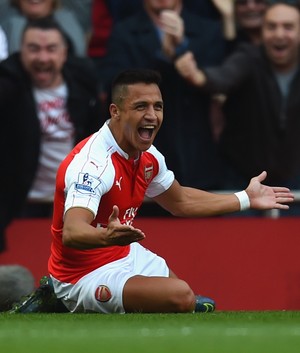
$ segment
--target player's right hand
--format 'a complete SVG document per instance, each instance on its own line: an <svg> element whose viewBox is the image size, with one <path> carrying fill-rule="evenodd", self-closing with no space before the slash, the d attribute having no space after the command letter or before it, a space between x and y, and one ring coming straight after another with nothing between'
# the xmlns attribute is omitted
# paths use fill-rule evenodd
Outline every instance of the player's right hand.
<svg viewBox="0 0 300 353"><path fill-rule="evenodd" d="M110 216L108 221L107 232L105 241L107 246L116 245L123 246L128 245L133 242L141 241L145 238L145 234L141 230L134 227L130 225L121 224L119 218L119 208L115 205Z"/></svg>

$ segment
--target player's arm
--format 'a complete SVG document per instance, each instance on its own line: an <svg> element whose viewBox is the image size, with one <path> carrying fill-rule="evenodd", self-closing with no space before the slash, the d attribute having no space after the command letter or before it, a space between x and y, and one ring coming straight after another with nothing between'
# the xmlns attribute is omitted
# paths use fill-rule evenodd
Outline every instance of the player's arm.
<svg viewBox="0 0 300 353"><path fill-rule="evenodd" d="M236 194L217 194L182 186L175 180L169 189L154 198L157 203L174 215L185 217L189 217L210 216L233 212L249 208L264 210L275 208L276 209L288 209L289 207L286 203L293 202L294 196L287 187L271 187L261 184L267 175L266 171L262 173L256 177L252 178L248 186L244 192Z"/></svg>
<svg viewBox="0 0 300 353"><path fill-rule="evenodd" d="M234 195L216 194L193 188L181 186L176 179L174 181L170 188L163 193L153 198L155 202L175 216L186 217L210 216L230 212L238 211L240 207L238 198Z"/></svg>
<svg viewBox="0 0 300 353"><path fill-rule="evenodd" d="M145 238L144 233L140 230L129 225L125 225L121 224L118 217L119 215L119 210L117 206L114 206L111 215L110 215L107 228L97 228L91 225L94 218L93 214L89 209L78 207L70 208L65 214L63 230L63 244L69 247L83 249L87 249L112 246L113 245L117 245L122 246L127 245L133 242L139 241Z"/></svg>

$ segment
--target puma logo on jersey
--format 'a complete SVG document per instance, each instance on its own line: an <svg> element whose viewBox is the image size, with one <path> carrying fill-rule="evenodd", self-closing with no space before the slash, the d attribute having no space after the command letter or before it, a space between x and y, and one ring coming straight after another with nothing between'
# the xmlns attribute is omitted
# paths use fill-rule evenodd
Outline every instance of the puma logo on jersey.
<svg viewBox="0 0 300 353"><path fill-rule="evenodd" d="M117 179L115 185L118 186L120 191L121 191L121 181L123 177L120 177L118 181Z"/></svg>

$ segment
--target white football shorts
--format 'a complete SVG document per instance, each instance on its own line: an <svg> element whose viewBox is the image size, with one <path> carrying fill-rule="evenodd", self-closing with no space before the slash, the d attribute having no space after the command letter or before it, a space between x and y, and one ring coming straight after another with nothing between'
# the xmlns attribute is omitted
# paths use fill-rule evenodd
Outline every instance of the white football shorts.
<svg viewBox="0 0 300 353"><path fill-rule="evenodd" d="M169 277L169 269L164 259L144 247L138 243L132 243L130 246L130 251L127 257L118 260L105 265L84 276L75 284L61 282L51 276L57 297L61 299L70 312L88 312L111 313L125 313L123 305L123 289L125 284L128 279L136 275Z"/></svg>

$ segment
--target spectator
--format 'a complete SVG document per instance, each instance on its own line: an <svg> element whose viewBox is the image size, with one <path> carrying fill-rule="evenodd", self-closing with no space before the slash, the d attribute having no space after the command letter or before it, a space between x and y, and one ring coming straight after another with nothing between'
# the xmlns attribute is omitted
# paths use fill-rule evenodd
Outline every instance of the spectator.
<svg viewBox="0 0 300 353"><path fill-rule="evenodd" d="M110 91L110 82L115 75L124 69L138 67L158 70L162 76L162 91L164 95L164 102L167 114L165 123L161 130L157 140L157 145L169 160L170 168L175 171L179 181L184 184L210 189L218 189L218 161L214 143L212 138L208 114L210 102L210 96L204 94L199 97L199 92L179 75L174 66L174 59L180 54L190 49L194 52L199 65L212 65L220 63L224 53L225 45L220 24L193 14L184 8L181 0L172 0L161 2L153 0L144 0L144 9L122 21L116 22L109 43L108 52L104 59L103 65L99 68L102 79L106 84L106 94Z"/></svg>
<svg viewBox="0 0 300 353"><path fill-rule="evenodd" d="M72 12L64 8L60 7L60 0L45 0L41 1L23 0L10 0L10 3L14 10L3 22L2 25L7 37L8 43L8 50L10 54L20 50L21 39L22 33L28 19L34 19L43 17L53 15L63 30L68 40L69 47L71 53L80 56L85 56L87 53L87 39L83 30Z"/></svg>
<svg viewBox="0 0 300 353"><path fill-rule="evenodd" d="M52 215L52 205L55 182L56 169L60 162L79 140L89 135L94 129L99 127L101 118L94 67L87 58L67 57L67 46L60 28L52 18L43 18L30 21L25 28L22 41L21 52L13 54L0 63L0 114L2 118L2 136L0 142L2 151L10 151L1 155L1 164L4 171L1 175L1 184L11 186L1 188L0 207L0 228L3 232L6 225L21 212L21 216L32 217L44 217Z"/></svg>
<svg viewBox="0 0 300 353"><path fill-rule="evenodd" d="M227 40L227 56L237 47L239 43L247 42L258 46L261 42L261 28L263 20L263 16L267 6L267 0L211 0L211 1L219 11L223 20L223 28L224 36ZM219 142L220 136L224 128L225 122L223 111L222 111L224 102L227 97L223 94L217 94L213 96L211 107L210 116L213 135L216 142Z"/></svg>
<svg viewBox="0 0 300 353"><path fill-rule="evenodd" d="M299 145L300 119L300 102L299 98L300 82L299 61L300 17L299 7L282 1L278 1L268 7L265 14L262 29L262 46L243 45L226 60L222 66L203 69L198 69L192 53L185 54L177 60L176 65L181 74L194 85L212 92L222 92L228 95L224 108L224 113L226 117L226 125L221 140L221 147L227 167L227 175L224 179L224 187L228 189L245 185L247 178L254 175L264 166L268 172L268 182L272 185L282 183L293 189L300 189L300 160L298 155Z"/></svg>
<svg viewBox="0 0 300 353"><path fill-rule="evenodd" d="M268 0L211 0L219 11L223 20L224 28L224 36L235 43L242 41L246 41L258 46L261 42L261 30L264 13L268 5Z"/></svg>
<svg viewBox="0 0 300 353"><path fill-rule="evenodd" d="M235 15L237 30L237 40L245 40L255 45L259 45L262 41L261 34L263 19L264 14L268 5L268 0L235 0Z"/></svg>
<svg viewBox="0 0 300 353"><path fill-rule="evenodd" d="M163 101L159 86L159 75L155 72L147 70L131 70L121 73L114 82L110 110L111 119L105 123L101 129L77 145L62 163L58 171L54 213L52 227L52 238L51 255L48 263L49 270L56 294L71 312L121 313L138 312L146 313L151 312L211 312L216 307L212 299L196 295L187 283L176 276L161 257L144 248L139 242L145 238L143 231L134 227L134 220L146 194L173 215L184 217L210 216L236 211L250 207L260 209L276 208L287 209L285 203L292 202L293 196L288 189L280 187L272 188L260 183L266 178L266 171L252 179L246 190L235 194L216 194L189 187L181 186L167 167L163 155L153 146L153 142L162 124L163 118ZM38 303L43 300L36 291L17 311L30 310L28 303Z"/></svg>
<svg viewBox="0 0 300 353"><path fill-rule="evenodd" d="M107 45L113 26L116 22L134 14L142 9L143 9L143 0L92 0L92 31L89 43L89 56L94 59L100 65L102 64L102 60L107 51ZM196 11L199 15L203 12L206 16L220 19L220 15L213 5L205 0L201 0L196 3L193 0L189 1L185 0L186 7L192 11ZM67 0L64 0L64 4L72 3Z"/></svg>
<svg viewBox="0 0 300 353"><path fill-rule="evenodd" d="M200 0L196 1L192 0L185 0L184 5L191 11L199 15L221 21L223 22L224 37L231 41L246 40L258 44L260 41L261 34L260 32L263 14L267 6L268 0Z"/></svg>
<svg viewBox="0 0 300 353"><path fill-rule="evenodd" d="M7 47L7 41L6 36L1 26L0 27L0 62L8 56Z"/></svg>

